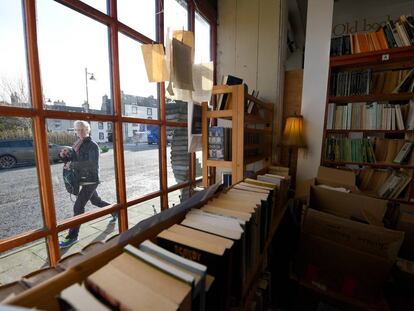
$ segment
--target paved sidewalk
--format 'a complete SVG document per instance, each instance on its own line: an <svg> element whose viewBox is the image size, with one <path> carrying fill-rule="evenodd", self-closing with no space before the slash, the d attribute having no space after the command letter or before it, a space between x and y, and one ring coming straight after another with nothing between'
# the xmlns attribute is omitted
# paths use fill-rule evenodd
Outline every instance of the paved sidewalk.
<svg viewBox="0 0 414 311"><path fill-rule="evenodd" d="M44 239L42 239L8 253L0 256L0 284L6 284L17 280L31 272L48 266L48 258L46 244ZM74 253L78 252L84 247L92 242L99 241L105 241L118 233L118 223L109 223L110 215L105 216L86 223L81 226L79 237L79 242L68 248L61 251L61 257L63 258ZM129 228L154 214L154 208L156 213L160 213L160 198L154 199L128 208L128 212ZM179 203L179 191L175 191L169 194L169 199L174 202ZM61 239L66 233L65 231L60 234Z"/></svg>

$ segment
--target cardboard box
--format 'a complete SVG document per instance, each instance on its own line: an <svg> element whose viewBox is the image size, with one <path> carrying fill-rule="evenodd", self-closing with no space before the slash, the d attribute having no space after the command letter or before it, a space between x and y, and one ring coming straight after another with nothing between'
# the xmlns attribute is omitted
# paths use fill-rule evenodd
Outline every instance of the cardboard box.
<svg viewBox="0 0 414 311"><path fill-rule="evenodd" d="M313 185L326 185L334 187L342 187L346 189L354 192L358 191L356 184L356 176L354 172L350 171L320 166L318 169L318 173L316 178L311 179L303 181L298 181L296 187L295 198L304 200L308 200L310 188Z"/></svg>
<svg viewBox="0 0 414 311"><path fill-rule="evenodd" d="M377 256L307 233L302 233L298 255L295 264L295 270L300 278L324 291L332 291L350 297L352 297L366 301L374 301L376 297L380 296L389 277L393 264L390 260Z"/></svg>
<svg viewBox="0 0 414 311"><path fill-rule="evenodd" d="M400 257L409 260L414 261L414 214L403 211L400 215L396 228L401 231L405 232L405 238L400 251ZM401 207L402 210L406 210L402 205Z"/></svg>
<svg viewBox="0 0 414 311"><path fill-rule="evenodd" d="M390 260L392 262L396 261L401 245L404 239L404 232L383 228L346 219L308 208L305 213L305 217L303 225L303 231L309 234L320 237L345 246L377 256Z"/></svg>
<svg viewBox="0 0 414 311"><path fill-rule="evenodd" d="M298 255L295 264L295 269L300 278L324 291L332 291L347 296L368 301L374 302L376 297L380 296L391 271L392 267L395 262L405 234L399 231L386 229L381 227L354 221L312 209L308 208L305 212Z"/></svg>
<svg viewBox="0 0 414 311"><path fill-rule="evenodd" d="M389 201L352 193L345 193L319 187L315 186L310 186L309 207L341 217L367 223L378 226L384 226L383 220L387 210L388 202Z"/></svg>

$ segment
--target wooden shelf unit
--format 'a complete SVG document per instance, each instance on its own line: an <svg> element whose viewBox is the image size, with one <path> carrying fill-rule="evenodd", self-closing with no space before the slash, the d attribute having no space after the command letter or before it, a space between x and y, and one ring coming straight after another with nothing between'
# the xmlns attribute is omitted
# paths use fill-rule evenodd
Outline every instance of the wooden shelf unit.
<svg viewBox="0 0 414 311"><path fill-rule="evenodd" d="M346 135L352 133L362 133L363 138L372 135L377 136L383 134L384 138L398 138L403 139L406 134L413 133L414 130L396 130L374 129L327 129L328 115L328 103L334 103L338 106L350 103L366 102L385 101L395 101L400 104L402 103L397 101L408 101L414 98L414 92L392 93L380 93L376 92L372 94L357 96L331 96L331 86L333 73L342 71L370 69L374 72L379 71L386 71L396 69L403 70L414 68L414 46L410 46L377 51L332 57L331 56L330 63L327 95L326 99L323 138L321 154L321 165L336 167L342 167L348 165L353 165L376 168L404 169L413 169L414 166L408 165L385 162L368 163L333 160L327 160L324 153L327 136L336 135ZM412 181L410 187L413 187Z"/></svg>
<svg viewBox="0 0 414 311"><path fill-rule="evenodd" d="M230 169L232 173L232 183L234 184L244 179L245 165L261 160L265 161L265 165L270 164L270 152L263 152L261 156L253 156L245 157L245 150L252 150L254 145L254 148L260 148L264 151L264 148L271 150L271 146L265 144L250 144L245 148L244 144L245 140L245 133L256 133L266 135L272 135L273 104L264 102L246 93L243 85L236 85L232 86L222 85L213 86L213 95L228 94L227 105L224 110L209 110L207 102L202 103L202 136L203 166L202 170L203 180L203 186L209 186L209 167ZM208 149L209 119L220 119L231 120L232 126L232 157L231 161L215 160L208 159ZM247 99L253 101L256 109L260 113L254 114L249 114L245 112L245 104ZM251 128L247 126L258 125L261 128ZM262 110L266 112L261 114Z"/></svg>

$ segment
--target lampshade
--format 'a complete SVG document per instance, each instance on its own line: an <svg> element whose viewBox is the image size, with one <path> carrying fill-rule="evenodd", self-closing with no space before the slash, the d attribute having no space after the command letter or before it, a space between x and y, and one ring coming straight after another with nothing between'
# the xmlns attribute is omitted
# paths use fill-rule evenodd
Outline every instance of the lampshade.
<svg viewBox="0 0 414 311"><path fill-rule="evenodd" d="M287 118L282 139L282 144L286 146L304 147L306 146L304 141L303 134L303 117L301 116L295 115Z"/></svg>

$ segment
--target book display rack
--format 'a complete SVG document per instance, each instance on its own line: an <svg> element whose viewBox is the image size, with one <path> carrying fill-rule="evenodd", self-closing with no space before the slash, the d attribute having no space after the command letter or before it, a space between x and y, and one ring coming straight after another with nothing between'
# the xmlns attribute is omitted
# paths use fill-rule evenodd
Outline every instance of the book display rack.
<svg viewBox="0 0 414 311"><path fill-rule="evenodd" d="M231 171L232 179L232 184L243 181L246 165L262 160L264 167L270 165L272 134L273 106L271 103L266 103L245 91L245 85L240 84L238 85L219 85L213 87L213 96L217 96L220 104L220 110L215 110L209 109L207 101L202 104L203 164L203 179L204 187L215 182L209 174L209 168L221 168ZM226 128L219 126L211 126L213 120L219 119L231 120L231 128ZM226 102L222 103L225 97Z"/></svg>

